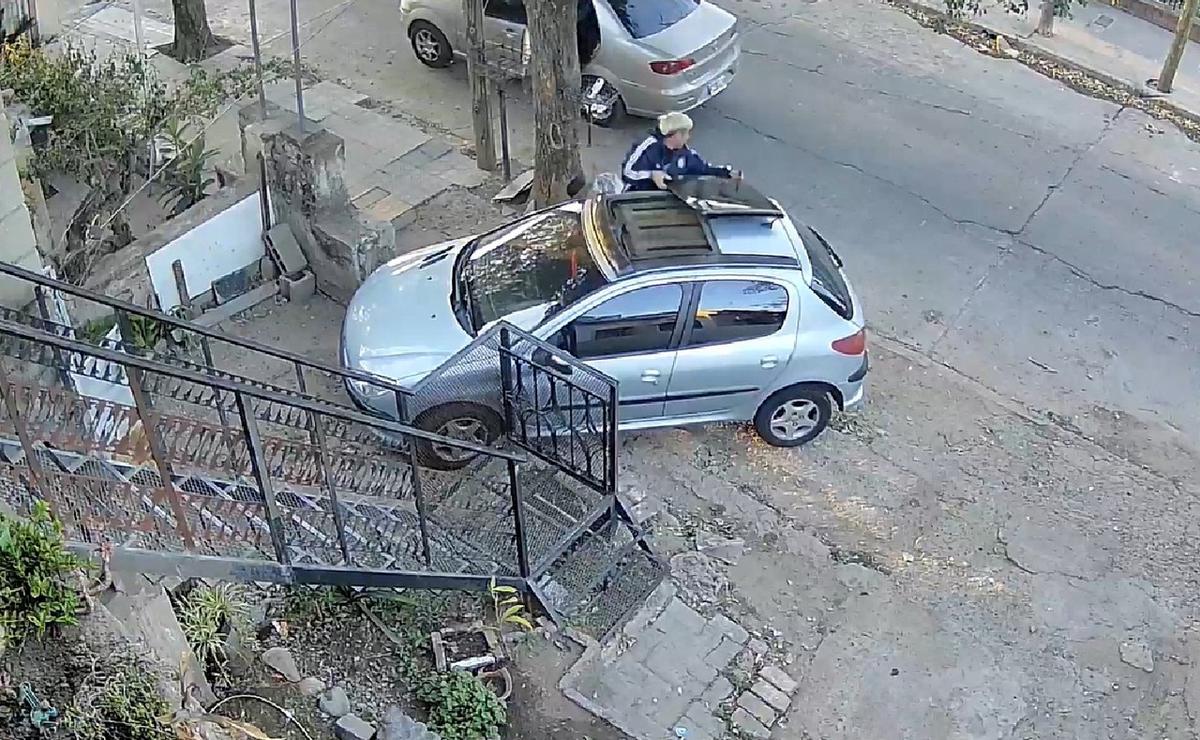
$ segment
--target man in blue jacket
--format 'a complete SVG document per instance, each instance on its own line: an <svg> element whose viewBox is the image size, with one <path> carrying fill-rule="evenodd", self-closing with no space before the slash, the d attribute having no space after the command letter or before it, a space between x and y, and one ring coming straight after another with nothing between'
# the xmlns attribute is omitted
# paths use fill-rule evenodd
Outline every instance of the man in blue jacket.
<svg viewBox="0 0 1200 740"><path fill-rule="evenodd" d="M668 113L659 117L656 129L647 137L633 146L624 161L622 168L622 177L626 191L645 191L665 188L665 183L674 178L693 176L710 176L740 179L741 173L727 166L712 166L687 145L694 124L688 115L681 113Z"/></svg>

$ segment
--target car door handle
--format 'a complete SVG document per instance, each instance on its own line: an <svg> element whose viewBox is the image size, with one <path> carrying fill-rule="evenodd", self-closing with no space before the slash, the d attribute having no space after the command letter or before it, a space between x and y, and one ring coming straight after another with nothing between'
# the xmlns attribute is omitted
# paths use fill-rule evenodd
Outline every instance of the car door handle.
<svg viewBox="0 0 1200 740"><path fill-rule="evenodd" d="M760 361L760 365L764 368L773 368L777 366L778 360L776 356L772 355L761 357Z"/></svg>
<svg viewBox="0 0 1200 740"><path fill-rule="evenodd" d="M657 383L661 374L658 370L644 370L641 377L643 382L654 384L658 384Z"/></svg>

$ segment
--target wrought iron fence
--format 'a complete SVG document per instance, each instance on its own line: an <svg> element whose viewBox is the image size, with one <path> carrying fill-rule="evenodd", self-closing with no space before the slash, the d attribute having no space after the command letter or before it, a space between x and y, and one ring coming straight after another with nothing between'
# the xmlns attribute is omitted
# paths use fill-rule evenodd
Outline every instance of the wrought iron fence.
<svg viewBox="0 0 1200 740"><path fill-rule="evenodd" d="M26 325L99 348L112 349L147 357L177 368L196 371L288 397L307 396L345 408L354 408L345 391L347 381L391 397L405 394L404 388L385 378L324 363L308 357L203 326L110 297L0 261L0 276L32 287L36 299L28 311L0 307L0 318ZM106 378L95 373L96 358L82 354L73 365L62 363L55 369L63 376L75 374L119 383L120 365L109 368ZM89 316L93 319L81 325L73 321L72 315Z"/></svg>

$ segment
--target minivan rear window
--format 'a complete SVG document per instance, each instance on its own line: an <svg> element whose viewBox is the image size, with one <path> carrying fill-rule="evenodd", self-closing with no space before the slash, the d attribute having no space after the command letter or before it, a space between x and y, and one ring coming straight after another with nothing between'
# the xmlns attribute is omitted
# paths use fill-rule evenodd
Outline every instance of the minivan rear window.
<svg viewBox="0 0 1200 740"><path fill-rule="evenodd" d="M692 13L699 5L698 0L607 0L622 24L634 39L639 39L651 36L667 29Z"/></svg>
<svg viewBox="0 0 1200 740"><path fill-rule="evenodd" d="M853 318L853 305L849 290L840 270L841 262L826 240L812 229L798 225L798 231L812 265L813 273L811 287L816 294L839 315L848 320Z"/></svg>

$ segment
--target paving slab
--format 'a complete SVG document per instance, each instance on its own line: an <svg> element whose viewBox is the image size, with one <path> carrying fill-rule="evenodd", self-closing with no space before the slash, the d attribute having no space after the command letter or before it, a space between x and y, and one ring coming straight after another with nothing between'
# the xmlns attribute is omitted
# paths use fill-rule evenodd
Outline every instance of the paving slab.
<svg viewBox="0 0 1200 740"><path fill-rule="evenodd" d="M641 612L633 617L613 643L588 649L559 685L568 697L633 737L654 740L672 736L675 726L688 728L690 737L706 738L722 736L725 723L717 713L720 702L731 695L734 687L722 674L749 638L744 629L721 615L707 619L672 593L666 600L653 596Z"/></svg>

